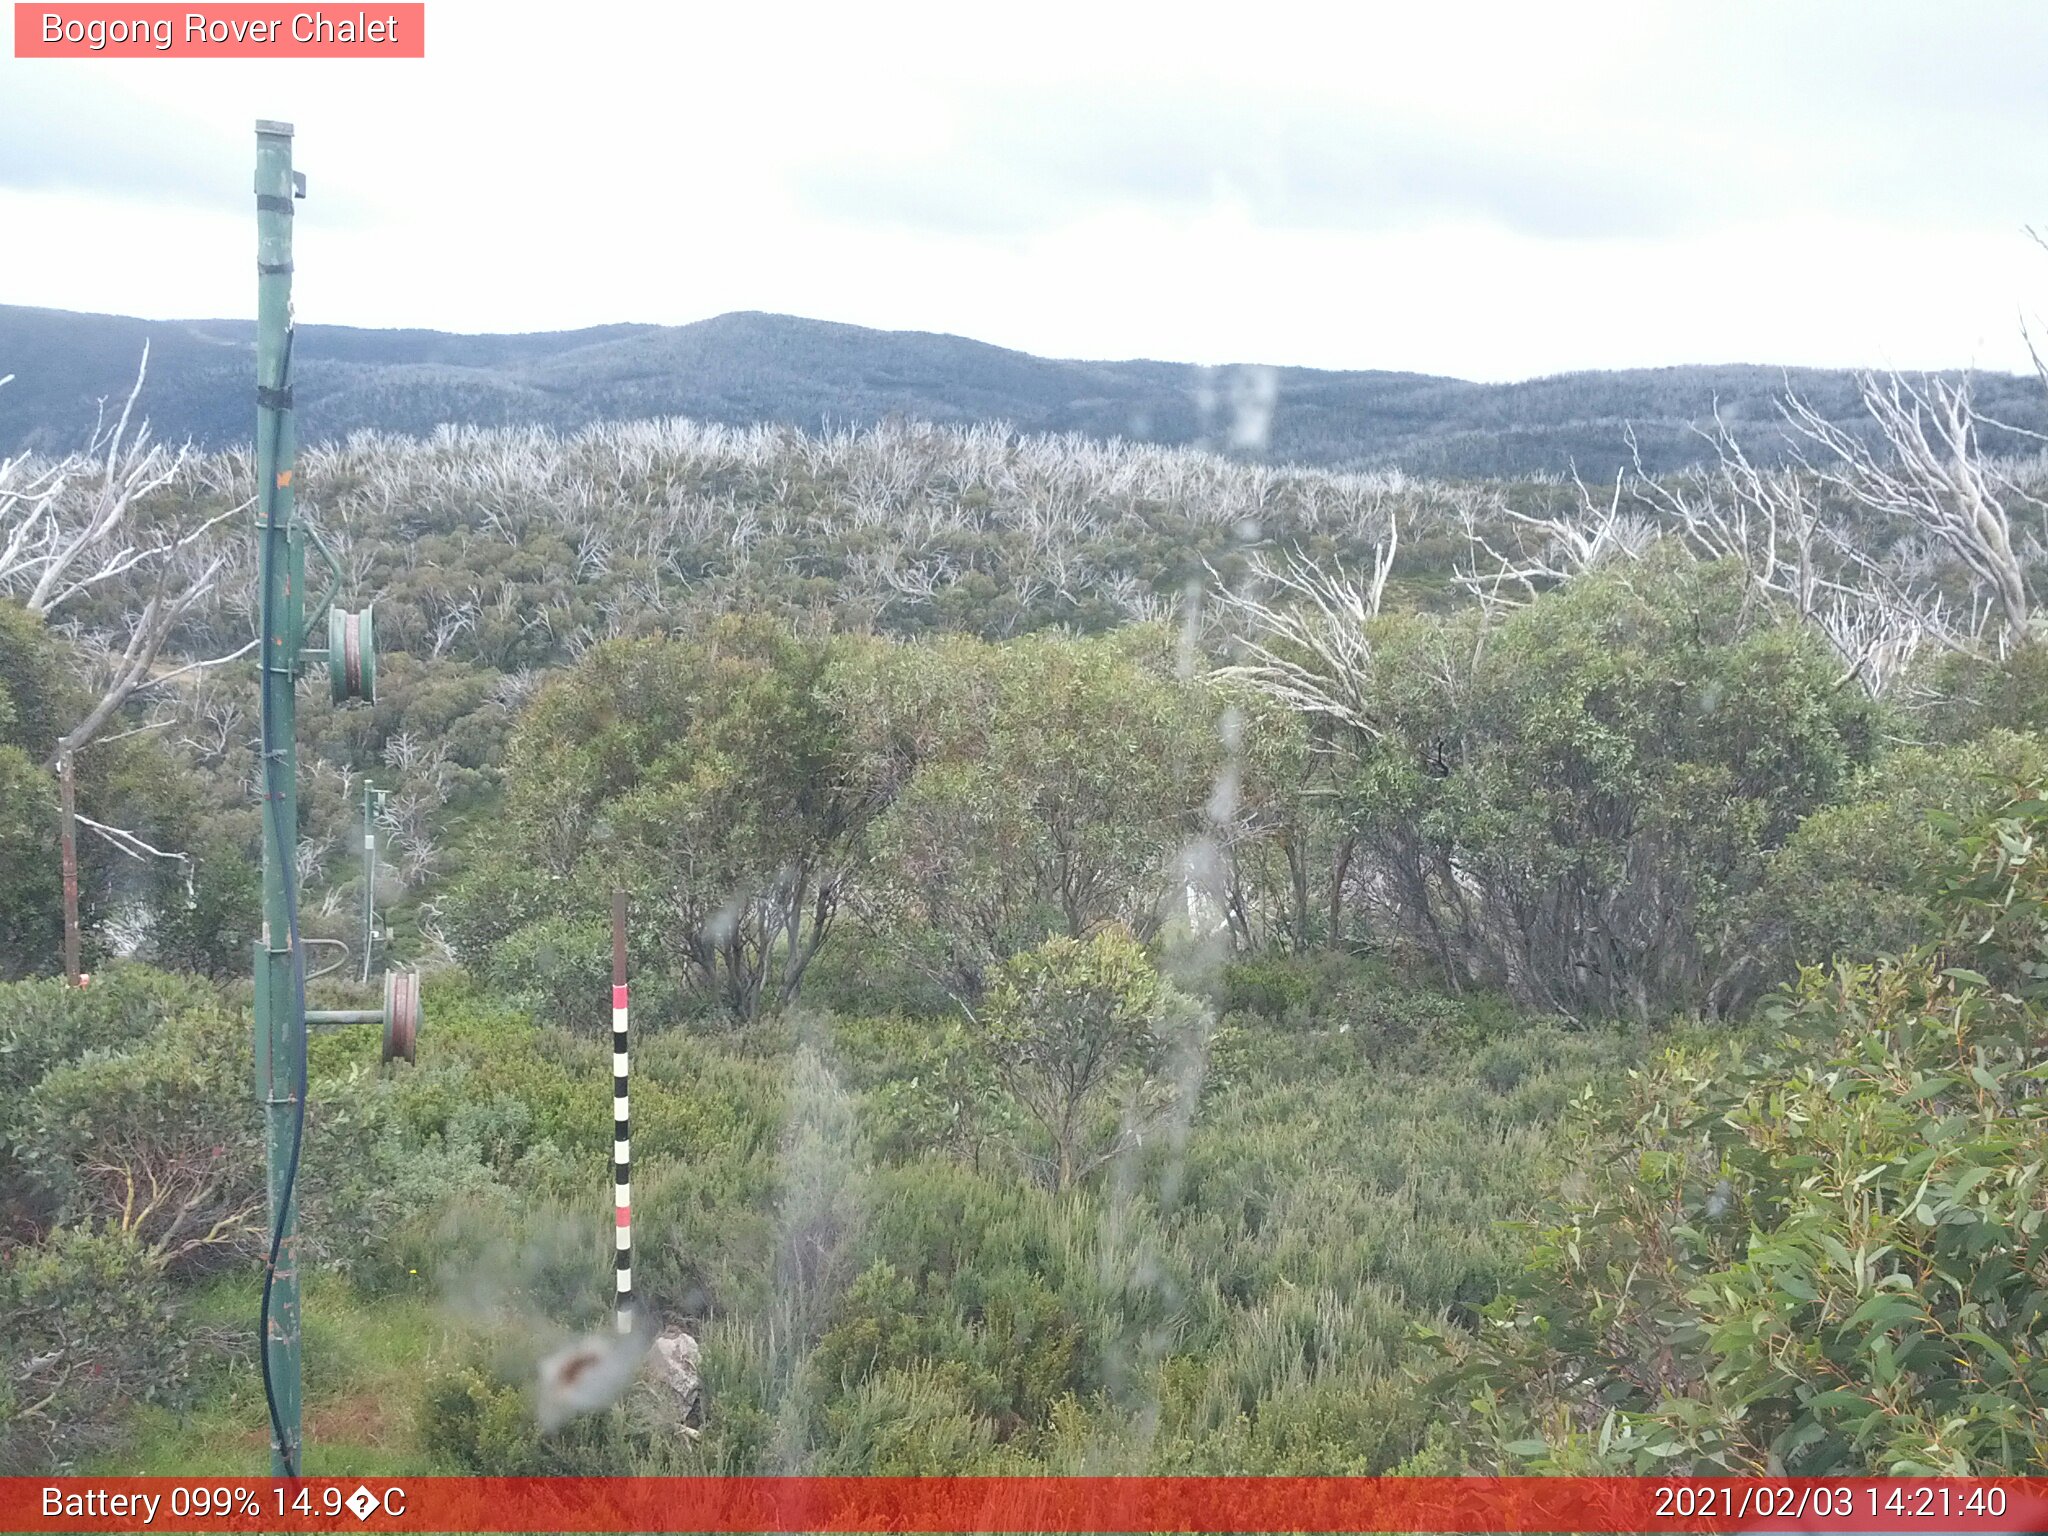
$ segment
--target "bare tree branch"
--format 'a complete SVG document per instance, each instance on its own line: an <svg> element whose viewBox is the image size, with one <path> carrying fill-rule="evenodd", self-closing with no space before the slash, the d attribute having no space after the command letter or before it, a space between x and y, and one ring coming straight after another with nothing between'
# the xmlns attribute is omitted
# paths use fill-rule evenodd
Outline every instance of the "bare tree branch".
<svg viewBox="0 0 2048 1536"><path fill-rule="evenodd" d="M2032 610L2023 564L2014 551L2005 497L2020 493L2008 474L1980 450L1968 383L1934 377L1917 386L1900 376L1860 376L1861 399L1892 457L1882 457L1792 393L1782 404L1787 421L1808 446L1797 453L1801 466L1856 505L1929 534L1958 559L2001 611L2008 645L2030 637Z"/></svg>
<svg viewBox="0 0 2048 1536"><path fill-rule="evenodd" d="M1373 656L1368 624L1378 615L1398 548L1398 525L1390 520L1387 540L1376 548L1373 574L1363 585L1340 569L1329 570L1299 554L1279 566L1256 554L1250 562L1254 577L1278 590L1279 602L1235 592L1219 581L1218 611L1238 622L1240 640L1251 660L1221 669L1220 675L1243 681L1265 695L1296 710L1336 722L1376 740L1382 732L1372 717L1367 690Z"/></svg>

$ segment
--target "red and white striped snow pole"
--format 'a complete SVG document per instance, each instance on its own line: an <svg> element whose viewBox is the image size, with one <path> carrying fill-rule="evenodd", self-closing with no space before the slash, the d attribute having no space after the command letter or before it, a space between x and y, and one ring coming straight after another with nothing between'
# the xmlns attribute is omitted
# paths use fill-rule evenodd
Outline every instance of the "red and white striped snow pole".
<svg viewBox="0 0 2048 1536"><path fill-rule="evenodd" d="M631 1223L628 1052L629 993L626 969L626 899L624 890L614 890L612 914L612 1028L614 1095L614 1165L616 1328L621 1334L633 1331L633 1310L631 1268Z"/></svg>

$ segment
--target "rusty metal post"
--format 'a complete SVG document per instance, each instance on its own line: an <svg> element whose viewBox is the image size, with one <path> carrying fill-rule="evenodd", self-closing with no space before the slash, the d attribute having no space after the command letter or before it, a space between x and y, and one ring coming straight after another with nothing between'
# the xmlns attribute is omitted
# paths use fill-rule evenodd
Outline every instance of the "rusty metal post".
<svg viewBox="0 0 2048 1536"><path fill-rule="evenodd" d="M63 912L63 965L68 984L79 986L81 977L80 898L76 829L75 757L67 741L59 755L60 811L60 850Z"/></svg>

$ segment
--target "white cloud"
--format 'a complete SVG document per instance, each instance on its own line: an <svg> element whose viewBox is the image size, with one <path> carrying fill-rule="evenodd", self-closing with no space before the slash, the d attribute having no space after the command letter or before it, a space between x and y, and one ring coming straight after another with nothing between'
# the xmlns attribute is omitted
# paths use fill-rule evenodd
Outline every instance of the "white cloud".
<svg viewBox="0 0 2048 1536"><path fill-rule="evenodd" d="M1042 353L1410 369L1496 379L1575 368L1710 361L2023 367L2016 313L2048 290L2048 263L2021 231L2048 218L2048 114L2038 73L2048 13L2020 4L1669 8L1634 5L1358 7L1324 5L728 8L431 0L426 61L0 61L0 300L161 316L245 313L250 301L247 172L253 118L293 119L313 194L298 225L301 317L339 323L528 331L631 319L675 323L743 307L969 335Z"/></svg>

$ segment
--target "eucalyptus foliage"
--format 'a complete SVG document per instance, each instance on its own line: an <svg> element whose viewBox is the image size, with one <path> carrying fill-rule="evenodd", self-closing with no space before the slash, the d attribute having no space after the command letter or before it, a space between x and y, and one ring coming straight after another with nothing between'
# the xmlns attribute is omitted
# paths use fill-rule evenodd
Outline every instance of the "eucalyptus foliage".
<svg viewBox="0 0 2048 1536"><path fill-rule="evenodd" d="M1893 959L1808 972L1795 992L1768 1011L1773 1037L1675 1048L1612 1100L1586 1099L1574 1146L1587 1172L1536 1231L1530 1272L1495 1305L1461 1377L1510 1459L1549 1468L1810 1473L1866 1471L1911 1475L2039 1471L2048 1459L2048 1217L2041 1177L2048 1164L2048 1066L2040 1058L2048 966L2048 811L2037 781L1989 815L1948 826L1951 863L1936 886L1943 936Z"/></svg>

